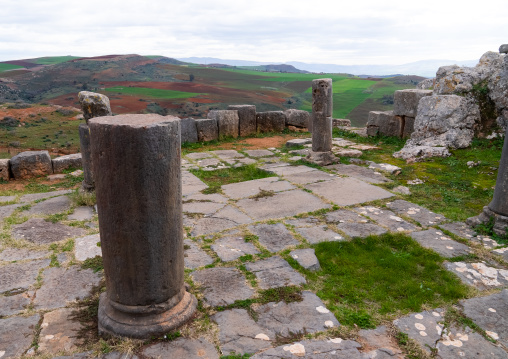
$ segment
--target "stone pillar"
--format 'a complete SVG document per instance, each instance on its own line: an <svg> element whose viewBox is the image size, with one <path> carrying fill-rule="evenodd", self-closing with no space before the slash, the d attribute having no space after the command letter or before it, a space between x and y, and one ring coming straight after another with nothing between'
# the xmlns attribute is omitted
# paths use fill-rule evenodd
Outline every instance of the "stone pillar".
<svg viewBox="0 0 508 359"><path fill-rule="evenodd" d="M92 167L90 147L90 132L88 124L79 124L80 149L82 157L82 164L84 179L81 188L83 191L90 192L94 191L95 187Z"/></svg>
<svg viewBox="0 0 508 359"><path fill-rule="evenodd" d="M312 129L312 150L307 157L307 161L320 165L329 165L338 162L338 158L331 152L332 148L332 124L333 102L332 79L317 79L312 81L312 113L311 117Z"/></svg>
<svg viewBox="0 0 508 359"><path fill-rule="evenodd" d="M479 216L468 218L466 222L471 226L475 226L481 223L488 223L492 218L494 221L494 226L493 231L499 235L505 235L508 227L508 138L508 128L507 128L504 141L498 172L493 198L489 205L484 207L482 212Z"/></svg>
<svg viewBox="0 0 508 359"><path fill-rule="evenodd" d="M127 115L99 117L90 120L92 162L94 170L106 287L106 292L101 295L99 303L99 333L143 339L161 335L178 327L190 319L196 308L196 299L184 289L184 260L182 210L182 185L180 161L181 154L180 133L180 120L173 116L150 115Z"/></svg>

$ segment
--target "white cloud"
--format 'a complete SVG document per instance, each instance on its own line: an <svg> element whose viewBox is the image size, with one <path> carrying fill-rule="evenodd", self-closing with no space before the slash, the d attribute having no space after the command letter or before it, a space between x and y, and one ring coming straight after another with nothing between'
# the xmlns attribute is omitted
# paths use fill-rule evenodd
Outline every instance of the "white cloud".
<svg viewBox="0 0 508 359"><path fill-rule="evenodd" d="M72 54L78 56L89 56L124 53L159 54L172 57L203 56L264 61L295 61L344 64L399 64L426 59L447 59L460 60L477 59L488 50L496 51L501 43L506 42L506 17L508 2L504 0L486 0L471 6L447 0L418 2L396 0L388 2L369 0L348 1L332 0L313 1L263 0L252 1L238 0L198 0L174 1L154 0L147 2L128 0L91 0L84 2L73 2L66 0L48 0L44 1L22 0L18 2L0 0L3 15L0 27L0 61L41 56Z"/></svg>

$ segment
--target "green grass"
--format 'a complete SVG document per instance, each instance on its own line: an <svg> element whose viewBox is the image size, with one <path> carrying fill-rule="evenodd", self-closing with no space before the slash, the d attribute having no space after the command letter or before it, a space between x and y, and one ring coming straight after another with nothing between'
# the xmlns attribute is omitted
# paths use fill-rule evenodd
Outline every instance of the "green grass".
<svg viewBox="0 0 508 359"><path fill-rule="evenodd" d="M10 64L6 63L0 63L0 72L2 72L16 69L20 69L24 68L24 67L17 65Z"/></svg>
<svg viewBox="0 0 508 359"><path fill-rule="evenodd" d="M390 234L379 236L372 236L347 242L324 242L315 246L316 254L323 269L314 273L308 272L307 276L310 285L319 288L317 295L324 300L328 308L334 313L341 324L348 326L357 325L362 328L373 328L383 320L391 320L396 316L410 312L417 312L428 306L434 308L467 297L468 289L453 274L445 270L442 264L444 259L434 252L422 247L405 234Z"/></svg>
<svg viewBox="0 0 508 359"><path fill-rule="evenodd" d="M118 86L116 87L106 88L106 91L109 92L130 95L143 96L160 99L181 99L195 97L201 95L200 93L196 93L177 91L170 90L158 89L139 87L122 87Z"/></svg>
<svg viewBox="0 0 508 359"><path fill-rule="evenodd" d="M43 57L35 59L32 62L36 64L45 65L51 65L58 64L69 61L74 59L78 59L80 57L70 56L56 56L54 57Z"/></svg>
<svg viewBox="0 0 508 359"><path fill-rule="evenodd" d="M199 169L192 169L189 171L199 178L206 184L211 187L219 187L222 185L270 177L274 177L275 175L260 169L253 164L234 168L227 168L210 171L206 171Z"/></svg>

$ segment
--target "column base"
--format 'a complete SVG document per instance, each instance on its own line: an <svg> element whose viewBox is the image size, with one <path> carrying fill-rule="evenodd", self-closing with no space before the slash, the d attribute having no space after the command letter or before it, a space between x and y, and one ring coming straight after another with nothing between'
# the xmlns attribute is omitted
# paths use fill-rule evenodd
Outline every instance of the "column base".
<svg viewBox="0 0 508 359"><path fill-rule="evenodd" d="M305 161L316 164L322 166L330 165L339 162L339 158L334 155L332 151L322 152L310 151L308 155L305 157Z"/></svg>
<svg viewBox="0 0 508 359"><path fill-rule="evenodd" d="M179 303L173 306L169 309L161 312L158 308L165 306L165 303L148 307L128 307L129 310L120 310L115 306L112 305L107 297L106 293L102 293L99 300L98 321L99 335L106 335L139 339L148 339L162 335L171 331L181 326L191 319L196 310L197 302L196 298L191 294L185 291L183 296Z"/></svg>
<svg viewBox="0 0 508 359"><path fill-rule="evenodd" d="M469 226L474 227L480 224L487 224L492 218L494 222L493 232L499 235L506 235L508 226L508 217L499 214L493 211L487 206L485 206L482 213L478 216L467 218L466 222Z"/></svg>

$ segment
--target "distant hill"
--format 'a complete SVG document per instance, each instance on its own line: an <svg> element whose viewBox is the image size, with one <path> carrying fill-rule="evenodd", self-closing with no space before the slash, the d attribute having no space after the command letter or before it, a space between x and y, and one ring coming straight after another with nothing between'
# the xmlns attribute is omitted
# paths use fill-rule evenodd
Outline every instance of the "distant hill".
<svg viewBox="0 0 508 359"><path fill-rule="evenodd" d="M315 73L348 73L358 76L371 77L394 76L393 74L408 75L416 75L426 77L435 77L435 74L439 67L443 66L456 64L460 66L475 66L478 60L459 61L451 60L424 60L407 64L397 65L344 65L330 64L308 63L292 61L286 63L299 69ZM262 62L224 59L205 57L191 57L187 58L179 58L179 60L188 62L204 64L211 63L220 63L233 66L257 66L273 64L268 62Z"/></svg>

